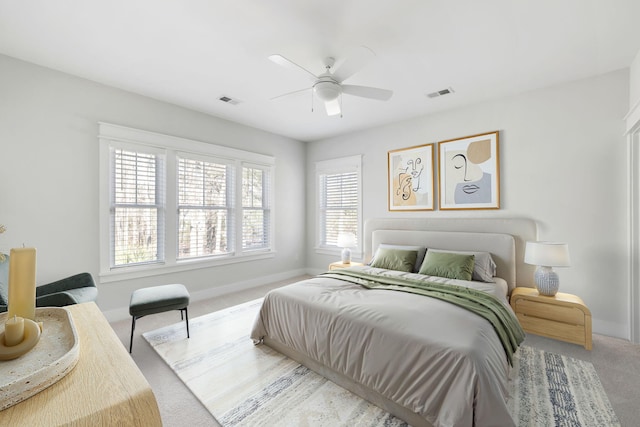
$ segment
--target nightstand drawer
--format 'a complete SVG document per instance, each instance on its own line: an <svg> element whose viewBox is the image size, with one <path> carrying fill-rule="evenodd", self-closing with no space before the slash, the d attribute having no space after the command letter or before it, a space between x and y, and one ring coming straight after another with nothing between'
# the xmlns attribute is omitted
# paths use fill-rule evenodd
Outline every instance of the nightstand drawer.
<svg viewBox="0 0 640 427"><path fill-rule="evenodd" d="M585 315L583 311L576 307L566 307L548 304L543 302L520 299L515 304L515 311L524 315L575 325L585 325Z"/></svg>
<svg viewBox="0 0 640 427"><path fill-rule="evenodd" d="M517 317L525 331L535 334L565 341L577 344L585 345L585 340L586 330L584 325L580 325L564 323L560 323L555 321L536 317L533 317L518 313Z"/></svg>

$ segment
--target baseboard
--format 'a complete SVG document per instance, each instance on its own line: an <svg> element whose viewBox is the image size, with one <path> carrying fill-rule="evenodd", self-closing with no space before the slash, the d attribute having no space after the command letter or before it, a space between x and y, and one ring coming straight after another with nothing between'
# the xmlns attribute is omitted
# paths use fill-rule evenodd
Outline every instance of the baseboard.
<svg viewBox="0 0 640 427"><path fill-rule="evenodd" d="M253 288L261 286L266 284L273 283L290 279L294 277L311 274L307 269L298 269L284 272L268 276L262 276L256 278L238 282L230 283L224 285L189 293L191 302L199 301ZM110 322L115 322L130 318L128 306L114 309L103 311L105 318Z"/></svg>
<svg viewBox="0 0 640 427"><path fill-rule="evenodd" d="M619 338L626 340L630 340L630 334L629 325L621 323L616 323L595 318L592 318L592 330L594 334L604 335L612 337Z"/></svg>

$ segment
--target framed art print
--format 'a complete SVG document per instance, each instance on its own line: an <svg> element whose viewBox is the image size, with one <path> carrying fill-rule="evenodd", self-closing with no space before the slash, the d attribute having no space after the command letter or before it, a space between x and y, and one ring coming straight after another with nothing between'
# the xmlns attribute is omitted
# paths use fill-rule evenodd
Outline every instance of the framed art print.
<svg viewBox="0 0 640 427"><path fill-rule="evenodd" d="M390 211L403 211L434 210L434 144L426 144L424 145L388 151L388 202Z"/></svg>
<svg viewBox="0 0 640 427"><path fill-rule="evenodd" d="M493 132L440 142L438 146L439 168L439 209L444 210L485 209L500 209L499 146L499 131Z"/></svg>

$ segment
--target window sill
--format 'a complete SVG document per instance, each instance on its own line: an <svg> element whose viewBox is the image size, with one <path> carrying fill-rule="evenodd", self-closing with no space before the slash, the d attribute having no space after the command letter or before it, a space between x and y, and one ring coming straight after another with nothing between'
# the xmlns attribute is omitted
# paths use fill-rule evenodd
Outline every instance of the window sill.
<svg viewBox="0 0 640 427"><path fill-rule="evenodd" d="M106 271L102 271L99 275L100 283L107 283L173 273L213 267L224 265L267 259L275 257L275 251L263 251L263 252L240 255L232 255L206 260L200 259L184 260L178 261L173 264L151 264L132 267L124 267Z"/></svg>

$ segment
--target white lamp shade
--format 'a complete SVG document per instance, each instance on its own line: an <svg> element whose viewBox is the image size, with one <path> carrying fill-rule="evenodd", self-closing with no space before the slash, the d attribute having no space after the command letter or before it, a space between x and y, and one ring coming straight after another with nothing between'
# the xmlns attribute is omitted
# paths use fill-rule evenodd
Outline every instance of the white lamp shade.
<svg viewBox="0 0 640 427"><path fill-rule="evenodd" d="M338 236L337 242L337 246L339 247L346 248L356 247L357 246L355 234L351 233L340 233Z"/></svg>
<svg viewBox="0 0 640 427"><path fill-rule="evenodd" d="M568 245L564 243L548 242L527 242L526 244L524 262L532 265L550 267L566 267L570 266L570 260L568 248Z"/></svg>

